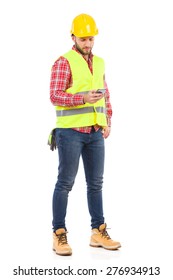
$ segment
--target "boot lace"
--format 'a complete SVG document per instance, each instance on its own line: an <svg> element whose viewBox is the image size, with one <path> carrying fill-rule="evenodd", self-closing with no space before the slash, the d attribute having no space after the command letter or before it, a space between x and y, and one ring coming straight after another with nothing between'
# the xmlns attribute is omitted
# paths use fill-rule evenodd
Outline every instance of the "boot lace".
<svg viewBox="0 0 173 280"><path fill-rule="evenodd" d="M66 233L61 233L63 234L57 235L59 242L61 245L65 245L69 243L67 241L67 237Z"/></svg>
<svg viewBox="0 0 173 280"><path fill-rule="evenodd" d="M105 228L104 230L100 231L101 236L106 239L108 240L111 239L107 231L106 230Z"/></svg>

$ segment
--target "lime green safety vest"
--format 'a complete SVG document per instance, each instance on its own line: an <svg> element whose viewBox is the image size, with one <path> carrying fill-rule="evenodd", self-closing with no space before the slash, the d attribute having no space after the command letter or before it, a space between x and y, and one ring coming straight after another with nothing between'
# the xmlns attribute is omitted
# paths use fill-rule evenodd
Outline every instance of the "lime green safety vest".
<svg viewBox="0 0 173 280"><path fill-rule="evenodd" d="M103 75L104 77L104 60L96 56L93 56L93 75L90 71L87 63L80 54L73 50L71 50L64 55L63 55L69 62L72 74L73 85L65 91L68 93L75 94L82 94L88 91L95 89L103 88L104 86ZM69 128L91 126L97 124L101 126L107 126L106 114L105 101L104 97L94 104L85 103L85 104L73 107L55 106L56 110L56 128Z"/></svg>

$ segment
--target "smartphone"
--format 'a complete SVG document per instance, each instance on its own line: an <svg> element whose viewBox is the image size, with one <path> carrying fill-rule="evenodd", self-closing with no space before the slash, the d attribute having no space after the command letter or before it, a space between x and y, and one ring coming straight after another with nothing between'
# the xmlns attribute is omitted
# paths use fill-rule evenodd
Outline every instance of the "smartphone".
<svg viewBox="0 0 173 280"><path fill-rule="evenodd" d="M106 89L99 89L95 92L97 93L104 94L106 91Z"/></svg>

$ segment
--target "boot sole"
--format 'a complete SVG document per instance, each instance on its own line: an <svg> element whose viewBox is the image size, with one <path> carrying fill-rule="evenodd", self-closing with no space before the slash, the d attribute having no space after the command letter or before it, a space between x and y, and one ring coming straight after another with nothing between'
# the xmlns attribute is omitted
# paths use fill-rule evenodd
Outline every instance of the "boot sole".
<svg viewBox="0 0 173 280"><path fill-rule="evenodd" d="M72 252L61 252L61 253L56 251L53 247L53 251L58 255L63 256L68 256L72 255Z"/></svg>
<svg viewBox="0 0 173 280"><path fill-rule="evenodd" d="M90 243L89 245L92 247L101 247L108 250L118 250L121 246L121 244L117 244L117 246L109 247L105 246L101 244L95 243Z"/></svg>

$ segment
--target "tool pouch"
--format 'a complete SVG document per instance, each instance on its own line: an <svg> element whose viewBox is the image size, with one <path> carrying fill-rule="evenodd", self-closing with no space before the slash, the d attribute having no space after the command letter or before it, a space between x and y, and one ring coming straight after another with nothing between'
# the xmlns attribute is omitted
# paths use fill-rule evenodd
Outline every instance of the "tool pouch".
<svg viewBox="0 0 173 280"><path fill-rule="evenodd" d="M50 134L48 139L48 143L46 143L50 146L50 150L54 151L57 147L56 142L55 133L56 129L53 129Z"/></svg>

